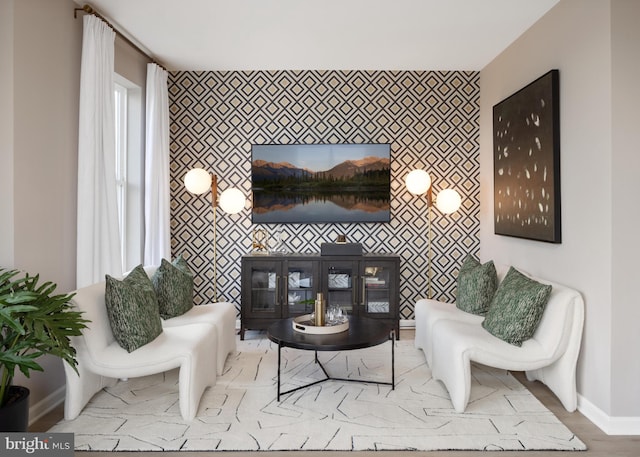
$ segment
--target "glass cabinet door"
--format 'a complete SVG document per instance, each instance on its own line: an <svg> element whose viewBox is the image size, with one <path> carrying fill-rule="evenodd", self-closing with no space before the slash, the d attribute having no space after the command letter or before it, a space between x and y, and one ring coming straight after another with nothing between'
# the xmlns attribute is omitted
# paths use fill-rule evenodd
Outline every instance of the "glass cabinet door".
<svg viewBox="0 0 640 457"><path fill-rule="evenodd" d="M323 279L326 304L327 308L334 306L341 307L343 314L354 314L356 311L355 307L356 303L356 292L358 273L357 262L347 261L330 261L328 262L322 262L323 268Z"/></svg>
<svg viewBox="0 0 640 457"><path fill-rule="evenodd" d="M286 270L283 280L284 288L283 299L286 304L283 308L285 311L283 317L291 317L306 314L311 314L314 310L314 306L316 295L319 290L318 271L317 262L311 261L293 261L291 260L286 263Z"/></svg>
<svg viewBox="0 0 640 457"><path fill-rule="evenodd" d="M269 261L256 262L251 263L249 270L250 298L249 306L246 312L246 316L261 318L280 317L280 293L281 282L280 263Z"/></svg>
<svg viewBox="0 0 640 457"><path fill-rule="evenodd" d="M365 261L363 264L360 279L360 297L361 313L369 317L393 317L395 306L391 301L396 297L394 276L397 270L393 262L387 262L383 261Z"/></svg>

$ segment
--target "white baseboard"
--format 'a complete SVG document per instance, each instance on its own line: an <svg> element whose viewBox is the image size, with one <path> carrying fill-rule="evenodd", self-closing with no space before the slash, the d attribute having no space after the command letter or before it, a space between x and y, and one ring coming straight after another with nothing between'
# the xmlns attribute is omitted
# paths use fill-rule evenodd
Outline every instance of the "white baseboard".
<svg viewBox="0 0 640 457"><path fill-rule="evenodd" d="M64 385L62 386L34 405L30 406L29 411L29 425L34 423L46 414L64 402L65 398L66 388Z"/></svg>
<svg viewBox="0 0 640 457"><path fill-rule="evenodd" d="M400 328L408 328L415 329L415 320L411 319L400 319Z"/></svg>
<svg viewBox="0 0 640 457"><path fill-rule="evenodd" d="M587 418L608 435L640 435L640 417L611 417L605 413L588 400L582 396L578 394L578 410Z"/></svg>

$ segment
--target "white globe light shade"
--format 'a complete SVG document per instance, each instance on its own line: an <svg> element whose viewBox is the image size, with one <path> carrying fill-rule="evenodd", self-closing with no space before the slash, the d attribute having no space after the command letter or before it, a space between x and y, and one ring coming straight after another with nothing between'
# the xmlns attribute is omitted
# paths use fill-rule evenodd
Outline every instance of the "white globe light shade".
<svg viewBox="0 0 640 457"><path fill-rule="evenodd" d="M428 191L428 190L431 185L431 179L428 173L424 170L420 169L417 169L412 171L406 176L405 181L406 186L409 192L415 195L419 195L423 194Z"/></svg>
<svg viewBox="0 0 640 457"><path fill-rule="evenodd" d="M194 194L199 195L204 193L211 188L212 179L210 173L205 170L201 168L194 168L187 173L184 178L184 185L188 191Z"/></svg>
<svg viewBox="0 0 640 457"><path fill-rule="evenodd" d="M456 190L452 189L444 189L438 193L435 204L438 209L445 214L450 214L456 211L460 208L462 199L460 195Z"/></svg>
<svg viewBox="0 0 640 457"><path fill-rule="evenodd" d="M245 203L245 196L239 189L235 188L230 188L221 193L219 197L219 205L221 209L227 213L232 214L238 213L244 209Z"/></svg>

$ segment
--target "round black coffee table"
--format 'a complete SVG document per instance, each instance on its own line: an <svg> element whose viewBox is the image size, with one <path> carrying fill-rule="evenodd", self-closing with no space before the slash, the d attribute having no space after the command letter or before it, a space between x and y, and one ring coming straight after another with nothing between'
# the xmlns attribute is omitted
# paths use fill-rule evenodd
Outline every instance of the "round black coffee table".
<svg viewBox="0 0 640 457"><path fill-rule="evenodd" d="M281 396L329 380L372 383L386 385L390 385L393 391L395 386L394 353L394 343L395 331L387 325L374 319L354 316L349 316L349 327L347 331L331 334L310 334L297 331L293 329L292 318L280 320L270 326L267 331L268 338L278 345L277 401ZM345 378L331 377L318 359L318 351L337 351L367 348L381 344L387 341L391 341L391 365L392 371L391 382L384 382ZM289 390L281 392L280 370L281 366L281 351L283 347L315 351L315 362L320 366L326 378Z"/></svg>

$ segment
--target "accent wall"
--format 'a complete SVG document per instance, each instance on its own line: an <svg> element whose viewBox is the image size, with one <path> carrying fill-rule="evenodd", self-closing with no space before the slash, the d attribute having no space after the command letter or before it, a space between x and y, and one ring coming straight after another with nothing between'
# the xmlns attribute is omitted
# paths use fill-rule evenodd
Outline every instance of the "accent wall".
<svg viewBox="0 0 640 457"><path fill-rule="evenodd" d="M231 71L227 72L172 72L169 81L171 128L171 222L173 255L184 254L196 275L196 303L212 302L213 296L213 215L209 192L199 197L188 193L183 184L184 175L193 167L202 167L216 174L220 191L232 186L240 188L248 198L244 211L234 216L217 211L218 299L240 304L240 257L251 251L251 235L254 227L266 228L271 235L283 232L290 252L319 252L321 242L334 242L338 234L346 234L348 241L362 243L366 252L392 252L401 255L401 319L412 319L415 300L426 296L428 226L426 198L411 195L404 186L405 176L415 168L426 168L432 177L434 193L451 186L463 196L462 208L452 215L443 215L434 207L432 213L432 275L434 298L454 301L457 271L463 257L470 252L478 254L479 245L479 76L477 72L381 71ZM356 224L285 224L253 225L251 221L251 144L391 143L391 222Z"/></svg>

